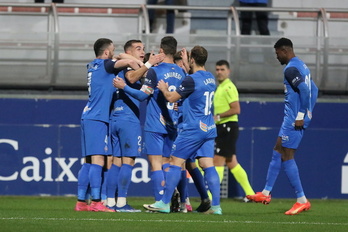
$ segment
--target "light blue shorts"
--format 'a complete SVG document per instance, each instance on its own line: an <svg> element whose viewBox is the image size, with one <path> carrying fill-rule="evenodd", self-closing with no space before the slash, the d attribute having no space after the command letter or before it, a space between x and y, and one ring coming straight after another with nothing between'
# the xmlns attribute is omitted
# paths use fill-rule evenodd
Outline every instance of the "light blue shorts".
<svg viewBox="0 0 348 232"><path fill-rule="evenodd" d="M137 157L141 156L142 142L141 127L139 122L135 122L123 120L110 120L110 129L111 139L113 151L113 156L118 157Z"/></svg>
<svg viewBox="0 0 348 232"><path fill-rule="evenodd" d="M82 156L84 157L92 155L111 155L112 151L110 143L109 131L109 127L108 123L103 122L94 120L81 120L81 136Z"/></svg>

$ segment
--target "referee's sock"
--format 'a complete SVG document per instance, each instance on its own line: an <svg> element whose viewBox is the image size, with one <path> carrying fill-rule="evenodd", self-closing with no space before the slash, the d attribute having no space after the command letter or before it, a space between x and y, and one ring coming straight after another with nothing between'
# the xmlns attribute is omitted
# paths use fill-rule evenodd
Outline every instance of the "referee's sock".
<svg viewBox="0 0 348 232"><path fill-rule="evenodd" d="M237 164L234 168L229 171L234 175L234 176L236 180L241 186L243 189L245 193L245 195L254 195L255 193L250 184L248 178L247 174L243 168L240 164Z"/></svg>
<svg viewBox="0 0 348 232"><path fill-rule="evenodd" d="M224 175L225 166L215 166L217 172L219 176L220 183L221 185Z"/></svg>

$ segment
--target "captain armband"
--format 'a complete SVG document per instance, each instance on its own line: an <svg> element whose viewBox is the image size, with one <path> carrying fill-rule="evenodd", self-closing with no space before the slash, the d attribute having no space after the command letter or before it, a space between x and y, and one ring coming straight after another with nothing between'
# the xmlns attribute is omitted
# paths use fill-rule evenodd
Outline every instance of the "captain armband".
<svg viewBox="0 0 348 232"><path fill-rule="evenodd" d="M153 94L154 91L152 87L145 85L143 85L140 90L149 95L152 94Z"/></svg>

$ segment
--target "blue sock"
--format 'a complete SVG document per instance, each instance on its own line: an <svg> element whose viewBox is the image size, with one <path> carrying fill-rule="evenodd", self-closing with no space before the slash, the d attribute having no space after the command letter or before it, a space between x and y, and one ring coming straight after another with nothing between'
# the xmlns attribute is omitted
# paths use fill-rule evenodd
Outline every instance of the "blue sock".
<svg viewBox="0 0 348 232"><path fill-rule="evenodd" d="M121 168L120 169L118 180L118 197L127 197L127 194L129 186L131 181L131 177L133 168L133 166L126 164L122 164Z"/></svg>
<svg viewBox="0 0 348 232"><path fill-rule="evenodd" d="M187 195L187 175L186 170L182 170L181 173L181 177L179 182L177 188L180 194L180 202L184 203L186 199Z"/></svg>
<svg viewBox="0 0 348 232"><path fill-rule="evenodd" d="M101 200L106 200L107 196L106 189L107 185L108 173L108 169L104 168L106 169L103 168L102 173L102 178L101 193Z"/></svg>
<svg viewBox="0 0 348 232"><path fill-rule="evenodd" d="M218 174L216 170L215 166L211 166L213 167L209 167L202 170L204 171L204 176L207 183L209 189L212 195L212 206L220 205L220 182Z"/></svg>
<svg viewBox="0 0 348 232"><path fill-rule="evenodd" d="M91 164L89 172L89 176L90 182L91 192L92 200L100 200L101 198L101 193L102 175L102 171L103 167L99 165L95 164Z"/></svg>
<svg viewBox="0 0 348 232"><path fill-rule="evenodd" d="M158 201L162 199L164 189L164 185L161 184L164 184L164 174L162 170L156 170L158 171L153 171L151 174L151 180L153 185L153 189L154 193L155 201Z"/></svg>
<svg viewBox="0 0 348 232"><path fill-rule="evenodd" d="M266 185L265 185L264 189L268 191L272 191L273 188L276 180L281 169L282 163L281 158L281 154L274 150L273 151L272 159L269 165L266 181Z"/></svg>
<svg viewBox="0 0 348 232"><path fill-rule="evenodd" d="M84 163L78 173L78 192L77 196L78 200L83 201L85 200L89 184L89 173L90 165L92 165L88 163Z"/></svg>
<svg viewBox="0 0 348 232"><path fill-rule="evenodd" d="M167 171L165 171L170 165L170 163L164 163L162 166L163 173L164 175L164 179L166 180Z"/></svg>
<svg viewBox="0 0 348 232"><path fill-rule="evenodd" d="M209 198L207 191L207 190L206 186L205 181L201 172L199 169L200 168L195 167L191 172L190 170L190 174L194 182L195 186L197 190L200 195L202 201L203 200Z"/></svg>
<svg viewBox="0 0 348 232"><path fill-rule="evenodd" d="M304 192L302 186L297 165L294 159L293 159L285 161L283 164L282 163L285 172L290 182L290 183L295 191L297 198L304 196Z"/></svg>
<svg viewBox="0 0 348 232"><path fill-rule="evenodd" d="M178 184L180 180L181 172L181 168L180 166L170 165L170 167L168 173L167 172L166 186L164 194L162 200L165 204L168 204L171 200L173 193Z"/></svg>
<svg viewBox="0 0 348 232"><path fill-rule="evenodd" d="M120 172L120 167L116 165L112 164L111 167L108 172L107 185L106 190L107 188L107 198L115 198L116 194L118 180L119 170Z"/></svg>

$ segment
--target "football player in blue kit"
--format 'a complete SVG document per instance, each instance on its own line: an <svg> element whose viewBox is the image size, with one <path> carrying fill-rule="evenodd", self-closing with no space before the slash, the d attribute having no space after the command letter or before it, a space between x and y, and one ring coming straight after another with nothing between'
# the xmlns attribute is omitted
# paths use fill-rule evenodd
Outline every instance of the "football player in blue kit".
<svg viewBox="0 0 348 232"><path fill-rule="evenodd" d="M283 168L291 185L295 191L297 201L290 210L285 212L286 215L294 215L310 209L311 205L305 195L301 182L297 165L294 158L295 153L302 139L305 130L308 126L312 117L312 112L318 96L318 89L311 77L310 71L304 62L294 54L292 41L286 38L281 38L276 42L274 46L278 61L283 65L285 64L284 72L285 104L284 117L273 152L272 160L269 165L265 186L262 192L258 192L254 195L248 195L247 198L255 202L261 202L264 204L269 204L271 200L271 192L280 171Z"/></svg>
<svg viewBox="0 0 348 232"><path fill-rule="evenodd" d="M97 58L87 65L87 75L89 98L87 104L82 112L81 121L81 133L82 155L86 162L82 166L78 176L78 200L75 207L75 211L93 211L114 212L102 204L101 199L102 170L105 164L105 157L111 154L109 139L109 122L111 101L114 92L114 88L112 84L113 79L118 72L125 68L130 67L137 69L139 66L134 60L128 59L117 60L113 59L115 47L112 41L106 38L100 38L94 44L94 51ZM88 206L85 201L85 197L89 184L91 189L92 203Z"/></svg>
<svg viewBox="0 0 348 232"><path fill-rule="evenodd" d="M169 84L160 79L157 86L169 102L175 102L182 98L183 100L183 120L182 129L178 135L173 145L169 170L166 176L166 187L162 199L152 204L144 204L144 208L153 211L166 213L170 213L170 201L174 190L180 180L181 166L190 157L196 155L197 151L201 149L200 157L195 156L199 161L199 165L203 168L204 174L208 187L212 194L212 205L210 209L204 213L211 214L222 214L222 210L220 206L220 188L219 177L213 164L214 150L214 140L216 136L216 127L212 112L211 113L214 94L216 88L215 79L212 73L206 71L204 66L208 56L206 49L200 46L195 46L191 51L189 62L193 74L186 77L179 88L174 91L170 91Z"/></svg>
<svg viewBox="0 0 348 232"><path fill-rule="evenodd" d="M113 101L113 108L110 119L111 140L113 151L113 162L108 172L107 183L107 207L116 210L116 212L142 212L139 210L135 209L128 204L126 200L128 189L131 182L132 171L135 163L135 159L141 155L142 141L140 119L140 102L125 92L121 89L116 89ZM118 73L118 77L123 79L131 88L140 89L141 85L140 78L145 74L149 67L159 62L165 57L160 54L156 55L150 56L150 59L142 67L137 70L129 69L131 68L125 69ZM125 43L124 48L125 54L130 55L140 61L143 61L145 53L144 50L144 44L139 40L130 40ZM116 204L115 197L116 189L117 191L117 202Z"/></svg>
<svg viewBox="0 0 348 232"><path fill-rule="evenodd" d="M166 100L161 92L157 88L157 84L159 80L164 80L168 85L170 90L172 91L177 89L185 76L184 70L175 64L173 58L177 48L177 42L175 38L171 36L166 36L161 39L160 50L160 54L164 52L165 56L162 62L148 70L144 83L139 91L130 87L120 78L116 78L114 84L117 88L122 89L127 93L141 101L147 99L146 118L144 128L144 144L145 152L148 156L149 161L151 165L151 179L153 186L154 196L156 201L162 198L165 182L165 170L168 168L171 148L178 131L176 127L177 121L177 113L174 109L174 103L170 103Z"/></svg>

